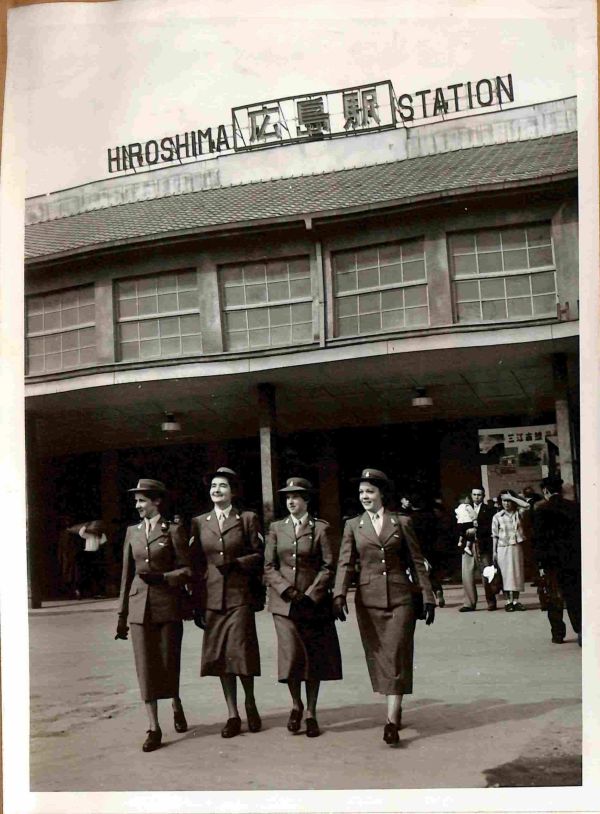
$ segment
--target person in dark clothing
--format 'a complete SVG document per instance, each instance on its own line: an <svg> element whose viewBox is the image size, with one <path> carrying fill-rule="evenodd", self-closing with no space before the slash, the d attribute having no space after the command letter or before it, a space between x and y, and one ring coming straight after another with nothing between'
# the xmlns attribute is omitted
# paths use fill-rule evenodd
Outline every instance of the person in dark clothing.
<svg viewBox="0 0 600 814"><path fill-rule="evenodd" d="M544 500L537 503L532 513L533 531L533 545L540 576L539 592L548 615L553 643L563 643L566 633L563 613L565 605L574 631L577 633L579 646L582 642L581 623L581 554L580 509L578 504L562 496L562 478L551 476L542 480L540 484Z"/></svg>

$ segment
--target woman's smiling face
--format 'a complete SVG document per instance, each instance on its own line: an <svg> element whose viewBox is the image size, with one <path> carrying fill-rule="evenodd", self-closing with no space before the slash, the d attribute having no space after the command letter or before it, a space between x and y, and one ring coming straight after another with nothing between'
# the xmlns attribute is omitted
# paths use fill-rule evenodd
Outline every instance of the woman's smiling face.
<svg viewBox="0 0 600 814"><path fill-rule="evenodd" d="M222 477L214 477L211 482L210 489L210 497L214 505L225 510L231 503L232 497L232 489L227 479Z"/></svg>
<svg viewBox="0 0 600 814"><path fill-rule="evenodd" d="M359 499L365 510L375 513L382 507L382 494L380 489L373 484L367 481L361 481L359 487Z"/></svg>

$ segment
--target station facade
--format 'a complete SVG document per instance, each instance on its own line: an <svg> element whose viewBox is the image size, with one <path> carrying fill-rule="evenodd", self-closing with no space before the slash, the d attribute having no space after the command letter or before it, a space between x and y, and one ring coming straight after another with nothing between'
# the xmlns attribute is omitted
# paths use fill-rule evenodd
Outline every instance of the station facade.
<svg viewBox="0 0 600 814"><path fill-rule="evenodd" d="M342 518L358 509L351 480L365 465L384 469L401 489L439 495L451 506L459 493L479 482L523 486L523 470L535 488L541 472L559 470L571 495L578 490L578 243L576 102L570 99L354 137L298 143L118 177L28 200L26 234L26 398L29 544L32 603L57 594L60 582L54 543L66 523L101 517L108 526L115 583L124 527L135 520L125 491L142 476L163 479L171 489L171 512L188 519L207 505L203 473L225 464L241 472L244 502L269 520L280 511L275 490L291 474L308 477L317 487L316 510L340 533ZM181 429L166 433L161 425L172 416Z"/></svg>

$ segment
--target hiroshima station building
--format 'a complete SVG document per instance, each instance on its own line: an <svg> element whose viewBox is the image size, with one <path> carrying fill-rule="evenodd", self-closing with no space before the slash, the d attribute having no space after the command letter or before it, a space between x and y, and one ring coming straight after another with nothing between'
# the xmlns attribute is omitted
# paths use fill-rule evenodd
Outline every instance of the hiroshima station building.
<svg viewBox="0 0 600 814"><path fill-rule="evenodd" d="M56 543L65 524L101 517L107 527L110 591L117 589L124 528L135 520L128 491L141 476L164 480L170 491L170 515L179 514L184 523L208 504L203 474L222 464L241 473L244 503L269 520L283 509L275 492L291 474L308 477L316 487L315 509L339 535L343 517L357 512L355 477L368 465L385 470L399 488L442 497L450 508L462 491L482 482L491 496L505 486L537 486L543 474L560 472L568 494L578 494L578 240L576 99L570 98L523 107L515 102L486 106L482 88L479 107L454 116L397 100L385 88L368 87L321 94L232 110L232 124L170 139L107 149L107 178L26 201L26 405L29 551L31 603L61 595Z"/></svg>

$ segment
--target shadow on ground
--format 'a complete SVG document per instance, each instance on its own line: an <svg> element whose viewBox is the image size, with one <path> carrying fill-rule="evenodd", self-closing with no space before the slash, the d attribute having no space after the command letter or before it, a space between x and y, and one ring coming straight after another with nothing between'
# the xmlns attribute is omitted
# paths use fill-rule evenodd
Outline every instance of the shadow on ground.
<svg viewBox="0 0 600 814"><path fill-rule="evenodd" d="M547 699L539 702L525 703L509 703L501 699L481 699L462 704L448 704L435 699L422 699L416 703L407 705L403 713L403 731L402 740L405 745L429 737L511 721L521 721L531 719L568 706L577 706L581 703L579 698L567 699ZM336 732L359 731L383 726L385 715L385 705L380 703L347 706L334 709L324 709L318 712L318 719L324 735L329 731ZM190 728L186 737L177 740L218 734L224 724L201 725L190 722ZM286 727L288 712L263 715L263 730ZM243 731L247 730L242 712Z"/></svg>
<svg viewBox="0 0 600 814"><path fill-rule="evenodd" d="M488 787L522 787L545 786L580 786L582 782L582 762L580 756L558 755L560 756L534 758L520 757L516 760L483 772Z"/></svg>

